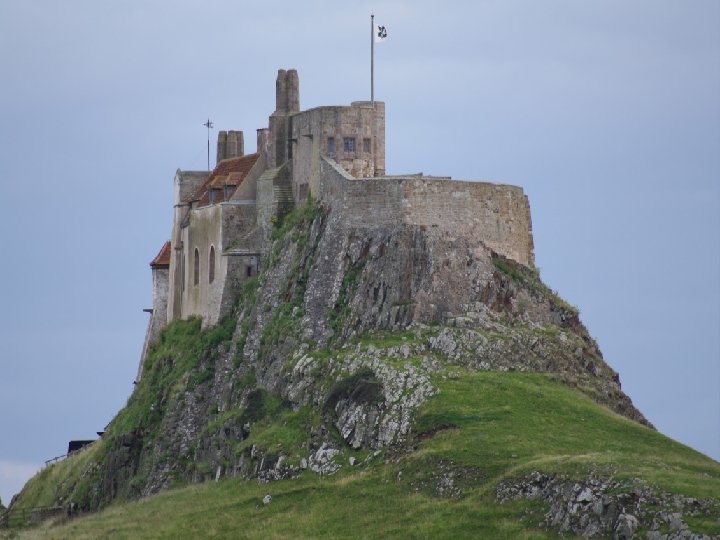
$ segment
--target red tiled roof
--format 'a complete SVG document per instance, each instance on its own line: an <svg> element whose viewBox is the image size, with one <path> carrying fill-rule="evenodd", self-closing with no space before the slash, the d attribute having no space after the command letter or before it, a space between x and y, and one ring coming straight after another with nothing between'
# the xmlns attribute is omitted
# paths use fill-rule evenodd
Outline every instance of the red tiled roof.
<svg viewBox="0 0 720 540"><path fill-rule="evenodd" d="M171 245L170 241L166 241L157 255L150 263L150 267L169 267L170 263L171 249Z"/></svg>
<svg viewBox="0 0 720 540"><path fill-rule="evenodd" d="M259 154L255 153L240 157L232 158L220 161L202 185L183 201L190 202L200 201L200 206L209 204L209 197L208 190L212 187L219 189L223 188L227 179L227 185L239 185L257 161ZM216 185L216 179L218 183L223 182L219 185ZM232 181L228 180L231 175Z"/></svg>
<svg viewBox="0 0 720 540"><path fill-rule="evenodd" d="M218 189L222 189L225 185L227 182L228 176L220 175L218 175L211 181L209 186L207 187Z"/></svg>
<svg viewBox="0 0 720 540"><path fill-rule="evenodd" d="M239 185L242 181L244 177L244 175L238 172L231 172L227 177L226 183L229 185L235 185L235 186Z"/></svg>

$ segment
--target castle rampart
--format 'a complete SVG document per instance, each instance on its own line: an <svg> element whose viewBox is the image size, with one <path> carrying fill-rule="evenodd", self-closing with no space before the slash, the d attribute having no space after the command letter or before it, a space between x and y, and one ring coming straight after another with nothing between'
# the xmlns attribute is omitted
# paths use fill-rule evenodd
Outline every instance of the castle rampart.
<svg viewBox="0 0 720 540"><path fill-rule="evenodd" d="M351 227L386 226L404 224L422 227L435 227L453 236L463 236L476 239L502 255L527 265L534 264L532 230L529 203L521 187L485 182L448 180L414 176L402 177L385 177L357 180L348 175L344 169L328 159L322 158L320 168L320 197L337 210L342 210L344 223Z"/></svg>

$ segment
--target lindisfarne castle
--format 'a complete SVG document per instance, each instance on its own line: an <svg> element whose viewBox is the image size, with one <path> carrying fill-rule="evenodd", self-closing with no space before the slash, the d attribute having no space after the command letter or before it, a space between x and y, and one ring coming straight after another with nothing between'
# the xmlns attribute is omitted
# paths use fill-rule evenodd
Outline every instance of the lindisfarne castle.
<svg viewBox="0 0 720 540"><path fill-rule="evenodd" d="M244 283L260 272L269 254L271 232L278 220L311 197L316 203L331 209L338 223L347 228L398 226L432 228L451 237L460 237L527 266L533 264L533 244L529 203L521 188L507 185L420 175L387 175L385 164L385 104L380 101L357 101L345 106L323 106L301 111L297 70L280 70L276 82L276 108L269 118L269 127L257 129L257 152L245 155L243 131L219 131L217 143L217 164L213 171L177 171L174 180L173 220L171 236L152 262L153 304L138 376L142 375L142 364L150 345L170 321L199 315L205 326L213 325L232 311ZM404 312L403 321L439 319L443 313L432 313L433 305L419 312Z"/></svg>
<svg viewBox="0 0 720 540"><path fill-rule="evenodd" d="M257 153L245 155L242 131L219 132L215 169L201 172L176 172L172 234L152 263L153 307L136 385L126 404L96 441L78 441L84 448L39 474L20 499L26 507L70 515L155 494L176 486L204 482L207 486L153 500L153 509L167 503L163 524L180 520L183 531L168 536L202 538L210 534L314 538L411 536L504 538L561 536L635 538L634 531L648 531L648 538L664 538L670 524L686 538L702 539L683 524L683 514L715 527L720 502L704 485L717 476L717 464L659 434L628 397L574 308L543 283L534 264L529 202L520 187L418 175L388 175L385 166L384 103L369 101L300 111L297 72L279 70L276 107L266 128L258 130ZM665 488L652 484L676 470L683 474ZM368 515L389 525L368 533ZM198 520L198 495L212 516ZM428 513L435 515L433 524L411 525ZM649 455L661 474L647 476ZM365 516L349 529L346 521L359 512ZM495 519L500 524L487 535L483 527ZM267 529L276 520L285 520L282 529ZM164 527L156 520L147 537ZM336 514L338 499L349 502Z"/></svg>

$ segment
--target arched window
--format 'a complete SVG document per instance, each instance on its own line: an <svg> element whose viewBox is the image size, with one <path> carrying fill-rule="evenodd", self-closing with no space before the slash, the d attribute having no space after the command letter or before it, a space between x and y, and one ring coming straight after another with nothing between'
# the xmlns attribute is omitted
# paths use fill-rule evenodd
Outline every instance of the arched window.
<svg viewBox="0 0 720 540"><path fill-rule="evenodd" d="M213 283L215 275L215 247L211 245L209 255L209 283Z"/></svg>
<svg viewBox="0 0 720 540"><path fill-rule="evenodd" d="M199 283L200 265L200 258L198 249L196 247L194 254L194 275L193 277L194 281L194 285L198 285Z"/></svg>

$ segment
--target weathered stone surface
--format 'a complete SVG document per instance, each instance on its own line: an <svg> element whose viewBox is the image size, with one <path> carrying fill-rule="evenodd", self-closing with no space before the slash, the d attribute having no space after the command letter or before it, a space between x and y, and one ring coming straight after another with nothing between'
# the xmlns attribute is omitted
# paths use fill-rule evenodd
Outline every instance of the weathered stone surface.
<svg viewBox="0 0 720 540"><path fill-rule="evenodd" d="M339 470L340 465L334 461L335 456L341 451L327 443L323 443L321 447L316 450L309 458L309 468L315 472L324 475L331 474Z"/></svg>
<svg viewBox="0 0 720 540"><path fill-rule="evenodd" d="M711 540L711 537L691 532L683 519L684 515L711 515L718 510L717 501L695 499L676 494L662 493L641 480L621 481L606 477L591 476L579 482L560 476L549 475L536 471L522 478L503 482L496 489L496 497L501 502L522 498L540 498L549 504L549 509L545 515L545 522L547 526L584 537L592 537L610 535L615 539L622 540L634 538L636 531L641 527L647 530L647 538L667 540L677 538L689 538L695 540ZM669 528L674 532L662 532Z"/></svg>
<svg viewBox="0 0 720 540"><path fill-rule="evenodd" d="M619 540L628 540L633 538L638 526L638 520L633 515L623 513L619 516L614 529L613 538Z"/></svg>

